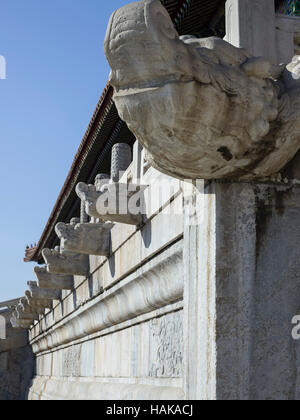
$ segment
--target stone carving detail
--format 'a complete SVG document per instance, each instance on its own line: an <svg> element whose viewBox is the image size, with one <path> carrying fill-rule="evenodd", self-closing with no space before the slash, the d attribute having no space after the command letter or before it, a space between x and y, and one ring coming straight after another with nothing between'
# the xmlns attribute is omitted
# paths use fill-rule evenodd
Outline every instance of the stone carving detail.
<svg viewBox="0 0 300 420"><path fill-rule="evenodd" d="M161 318L156 318L151 321L152 337L152 343L151 348L154 353L153 358L154 361L151 367L150 376L155 377L182 377L183 353L183 335L182 312L176 312Z"/></svg>
<svg viewBox="0 0 300 420"><path fill-rule="evenodd" d="M65 252L61 253L59 249L52 250L48 249L44 249L42 252L43 257L46 263L47 271L52 274L74 275L83 276L87 276L89 271L89 261L87 255L70 253Z"/></svg>
<svg viewBox="0 0 300 420"><path fill-rule="evenodd" d="M28 285L30 290L31 296L32 298L52 301L55 300L60 300L61 298L61 291L58 290L46 289L39 288L37 282L29 281L31 282L27 282Z"/></svg>
<svg viewBox="0 0 300 420"><path fill-rule="evenodd" d="M63 376L66 377L76 377L80 376L80 359L81 347L80 345L78 346L73 346L64 350L63 351Z"/></svg>
<svg viewBox="0 0 300 420"><path fill-rule="evenodd" d="M43 289L60 290L72 290L74 287L74 280L73 276L69 275L58 275L52 274L48 272L46 267L35 267L34 270L36 276L38 280L38 286Z"/></svg>
<svg viewBox="0 0 300 420"><path fill-rule="evenodd" d="M78 224L75 226L59 223L55 229L57 234L61 241L61 246L64 250L89 255L108 256L110 252L111 235L110 232L113 226L111 223L96 223Z"/></svg>
<svg viewBox="0 0 300 420"><path fill-rule="evenodd" d="M245 50L237 48L219 38L198 39L191 36L179 37L167 12L158 0L145 0L125 6L114 13L110 21L105 42L105 53L112 69L110 81L114 88L114 99L120 115L148 152L147 160L158 170L178 178L191 179L199 178L210 179L231 178L250 179L271 177L283 168L294 156L300 147L300 81L291 89L284 83L289 71L282 66L271 65L266 59L252 57Z"/></svg>

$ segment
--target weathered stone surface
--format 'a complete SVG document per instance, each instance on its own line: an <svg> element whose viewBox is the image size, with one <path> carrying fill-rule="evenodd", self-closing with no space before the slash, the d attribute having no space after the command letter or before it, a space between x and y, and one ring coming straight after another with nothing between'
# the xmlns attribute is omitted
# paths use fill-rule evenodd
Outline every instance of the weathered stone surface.
<svg viewBox="0 0 300 420"><path fill-rule="evenodd" d="M87 276L89 271L89 265L88 256L81 254L65 253L63 254L57 250L44 249L42 252L43 257L46 263L48 272L52 274L74 275L83 276Z"/></svg>
<svg viewBox="0 0 300 420"><path fill-rule="evenodd" d="M292 57L300 54L300 36L299 38L300 30L300 18L295 16L288 16L284 14L278 14L276 17L276 36L278 56L278 62L282 62L286 63L291 61Z"/></svg>
<svg viewBox="0 0 300 420"><path fill-rule="evenodd" d="M61 246L64 250L82 254L103 256L107 256L110 254L111 230L114 225L111 223L92 223L78 224L75 226L74 226L61 223L57 224L55 229L57 234L61 241Z"/></svg>
<svg viewBox="0 0 300 420"><path fill-rule="evenodd" d="M119 284L100 295L85 308L81 311L77 311L76 316L69 319L65 318L63 322L54 329L50 331L43 337L38 337L37 342L32 345L35 352L42 352L67 343L71 340L75 340L85 334L91 334L95 331L100 331L126 321L138 315L147 313L164 306L182 299L183 293L182 248L182 243L178 243L163 252L141 268L137 270L124 281L124 284ZM68 337L67 330L72 330L72 335ZM165 275L161 275L163 269Z"/></svg>
<svg viewBox="0 0 300 420"><path fill-rule="evenodd" d="M299 400L300 379L299 364L299 342L292 339L292 318L299 313L300 297L299 281L300 277L299 246L300 234L300 188L292 184L287 185L240 183L208 182L202 190L196 191L192 201L197 201L199 208L196 220L190 225L186 224L184 237L185 297L185 365L187 369L185 392L188 399L215 400Z"/></svg>
<svg viewBox="0 0 300 420"><path fill-rule="evenodd" d="M151 329L152 333L151 350L155 356L151 366L150 376L155 377L181 377L183 374L183 333L182 312L177 312L161 318L158 318L151 321Z"/></svg>
<svg viewBox="0 0 300 420"><path fill-rule="evenodd" d="M5 352L0 352L0 401L15 401L27 399L29 387L33 376L34 364L34 357L31 349L26 343L25 346L13 348ZM22 335L27 336L26 331Z"/></svg>
<svg viewBox="0 0 300 420"><path fill-rule="evenodd" d="M58 275L52 274L48 272L46 267L36 267L35 266L34 271L38 280L38 286L45 289L58 290L72 290L74 287L74 280L73 276L69 275Z"/></svg>
<svg viewBox="0 0 300 420"><path fill-rule="evenodd" d="M121 117L146 149L150 163L160 171L179 178L190 179L200 178L208 179L231 178L253 179L272 176L280 170L294 157L300 146L300 107L299 100L300 84L288 90L282 77L283 67L270 64L266 59L253 57L246 51L235 47L218 38L198 39L189 36L179 37L167 12L158 0L143 0L123 7L112 16L107 32L105 43L106 56L112 69L111 83L114 87L114 99Z"/></svg>
<svg viewBox="0 0 300 420"><path fill-rule="evenodd" d="M11 326L10 319L12 315L12 310L0 311L0 315L6 319L6 339L0 339L0 401L13 400L23 400L27 398L31 380L33 376L34 364L34 357L31 349L28 344L28 333L22 327L15 329Z"/></svg>

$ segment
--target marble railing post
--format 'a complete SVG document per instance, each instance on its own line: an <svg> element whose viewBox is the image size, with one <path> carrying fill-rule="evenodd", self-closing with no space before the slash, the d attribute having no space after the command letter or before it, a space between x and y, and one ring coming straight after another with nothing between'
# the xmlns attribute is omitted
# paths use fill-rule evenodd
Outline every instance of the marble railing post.
<svg viewBox="0 0 300 420"><path fill-rule="evenodd" d="M89 217L87 213L86 212L85 207L85 203L82 199L81 201L80 216L80 223L88 223L89 221Z"/></svg>
<svg viewBox="0 0 300 420"><path fill-rule="evenodd" d="M206 182L204 189L187 196L186 210L189 202L197 202L198 216L187 216L184 235L185 303L185 394L187 399L216 400L282 400L299 399L300 380L299 369L299 345L292 338L292 318L300 312L300 263L299 254L300 232L300 188L292 184L216 182Z"/></svg>
<svg viewBox="0 0 300 420"><path fill-rule="evenodd" d="M131 149L129 145L125 143L119 143L114 145L112 149L111 168L111 181L117 183L120 179L122 175L127 169L130 165L132 160L132 156Z"/></svg>

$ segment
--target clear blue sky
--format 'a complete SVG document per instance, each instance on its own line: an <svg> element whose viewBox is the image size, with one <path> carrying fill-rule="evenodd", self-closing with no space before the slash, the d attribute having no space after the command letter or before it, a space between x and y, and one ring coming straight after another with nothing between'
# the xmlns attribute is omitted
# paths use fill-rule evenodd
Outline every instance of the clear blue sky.
<svg viewBox="0 0 300 420"><path fill-rule="evenodd" d="M0 301L24 295L27 280L34 280L33 264L23 263L25 245L38 241L71 165L73 159L108 77L109 70L103 51L103 42L109 17L114 10L131 1L127 0L1 0L0 41L0 55L4 56L7 63L7 80L0 80L0 139L1 143L0 160L1 195L0 216L1 247L0 256Z"/></svg>

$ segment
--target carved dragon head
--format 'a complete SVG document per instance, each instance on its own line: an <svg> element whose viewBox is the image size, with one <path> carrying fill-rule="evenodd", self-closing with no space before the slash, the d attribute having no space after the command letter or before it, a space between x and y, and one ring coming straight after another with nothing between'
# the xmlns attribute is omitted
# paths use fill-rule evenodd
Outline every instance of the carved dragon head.
<svg viewBox="0 0 300 420"><path fill-rule="evenodd" d="M291 89L285 84L282 74L289 72L282 66L274 66L264 59L252 57L245 50L237 48L218 38L199 39L189 36L179 37L166 10L158 0L144 0L126 6L116 11L110 20L105 41L105 52L112 71L110 80L115 90L114 99L121 117L146 149L149 162L160 171L179 178L189 179L202 178L206 179L233 178L249 179L274 175L295 155L300 146L300 126L299 83Z"/></svg>

